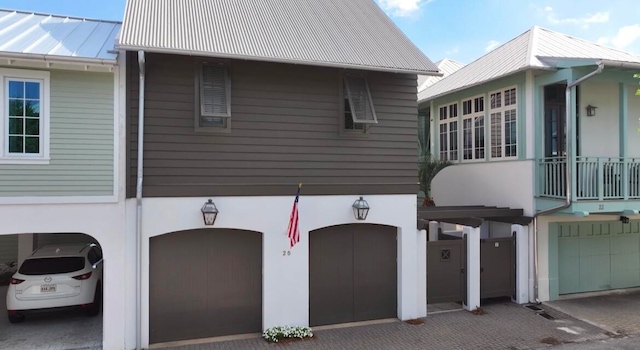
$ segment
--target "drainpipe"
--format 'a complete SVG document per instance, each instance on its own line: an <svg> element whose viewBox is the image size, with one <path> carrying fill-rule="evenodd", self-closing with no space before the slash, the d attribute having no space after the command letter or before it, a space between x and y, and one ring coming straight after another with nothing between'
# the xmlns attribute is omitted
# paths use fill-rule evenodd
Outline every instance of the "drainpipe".
<svg viewBox="0 0 640 350"><path fill-rule="evenodd" d="M138 51L139 74L139 92L138 125L137 160L136 204L136 299L136 349L142 349L141 342L142 327L141 320L141 308L142 292L141 287L142 265L141 261L142 257L142 195L143 173L143 149L144 127L144 105L145 83L145 59L144 50Z"/></svg>
<svg viewBox="0 0 640 350"><path fill-rule="evenodd" d="M566 110L565 127L567 137L566 140L566 169L565 173L566 191L566 195L564 204L535 213L533 217L533 227L534 231L533 240L534 276L534 302L540 304L539 295L539 284L538 280L539 270L538 245L538 217L544 215L550 214L566 208L570 207L572 202L572 174L570 161L573 156L571 148L571 136L573 132L571 125L572 112L571 89L596 75L600 74L604 68L604 63L599 60L597 69L590 73L567 85L565 93Z"/></svg>

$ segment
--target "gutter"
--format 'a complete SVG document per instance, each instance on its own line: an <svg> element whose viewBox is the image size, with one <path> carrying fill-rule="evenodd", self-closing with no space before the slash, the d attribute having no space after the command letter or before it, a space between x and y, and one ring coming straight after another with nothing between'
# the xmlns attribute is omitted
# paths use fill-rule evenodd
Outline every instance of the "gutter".
<svg viewBox="0 0 640 350"><path fill-rule="evenodd" d="M571 118L575 117L571 113L572 108L571 97L571 89L594 76L599 74L604 70L605 63L599 60L597 69L590 73L567 85L565 93L566 115L565 121L566 139L566 163L565 180L567 184L566 189L566 194L565 203L559 206L551 208L535 213L533 217L533 227L534 231L533 238L534 281L534 302L539 304L539 284L538 280L539 270L538 243L538 217L544 215L553 213L571 206L573 193L572 192L572 174L570 161L573 156L571 148L571 142L573 131L571 128Z"/></svg>
<svg viewBox="0 0 640 350"><path fill-rule="evenodd" d="M145 59L144 50L138 51L139 74L139 92L138 125L137 160L136 204L136 284L136 349L142 349L141 342L142 327L141 320L141 308L142 292L141 288L142 266L141 260L142 258L142 195L143 173L143 153L144 121L144 107L145 85Z"/></svg>
<svg viewBox="0 0 640 350"><path fill-rule="evenodd" d="M0 55L3 59L16 60L33 60L44 61L53 64L57 63L60 64L72 64L87 65L110 66L114 66L118 63L116 58L110 59L91 58L81 57L48 55L44 54L24 53L15 53L1 52Z"/></svg>
<svg viewBox="0 0 640 350"><path fill-rule="evenodd" d="M322 61L308 61L292 59L274 58L255 56L236 54L220 53L204 52L192 50L188 50L161 48L145 48L129 45L119 45L117 49L130 51L143 50L150 52L175 55L220 58L244 60L290 64L296 64L323 67L376 71L404 74L411 74L440 77L444 75L439 70L431 71L416 69L417 70L386 67L367 66L355 64L326 62Z"/></svg>

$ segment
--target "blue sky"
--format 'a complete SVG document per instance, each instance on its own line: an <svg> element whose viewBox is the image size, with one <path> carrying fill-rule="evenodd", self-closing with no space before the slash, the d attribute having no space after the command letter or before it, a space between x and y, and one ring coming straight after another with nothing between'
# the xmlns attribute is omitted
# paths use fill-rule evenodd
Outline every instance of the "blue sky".
<svg viewBox="0 0 640 350"><path fill-rule="evenodd" d="M637 0L584 0L578 1L556 0L376 0L406 34L433 62L446 57L466 64L536 25L640 55L640 7ZM104 19L121 20L124 9L125 0L0 0L0 8L40 12Z"/></svg>

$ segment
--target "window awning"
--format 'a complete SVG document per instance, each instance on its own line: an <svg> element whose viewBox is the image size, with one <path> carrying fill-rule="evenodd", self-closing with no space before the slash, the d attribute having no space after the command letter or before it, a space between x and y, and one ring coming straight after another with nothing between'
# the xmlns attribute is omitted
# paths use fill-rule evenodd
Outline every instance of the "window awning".
<svg viewBox="0 0 640 350"><path fill-rule="evenodd" d="M524 216L524 209L516 209L505 207L481 206L446 206L440 207L435 206L431 207L418 207L418 229L427 229L429 221L435 221L461 225L475 227L479 227L485 221L493 221L526 226L532 221L532 217Z"/></svg>

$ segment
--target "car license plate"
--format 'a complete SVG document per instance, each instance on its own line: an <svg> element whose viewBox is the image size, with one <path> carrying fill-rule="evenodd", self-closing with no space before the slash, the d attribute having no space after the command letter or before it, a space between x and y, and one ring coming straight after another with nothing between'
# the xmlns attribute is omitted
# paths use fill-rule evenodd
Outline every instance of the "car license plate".
<svg viewBox="0 0 640 350"><path fill-rule="evenodd" d="M56 292L56 284L43 284L45 285L41 285L41 293L49 293Z"/></svg>

